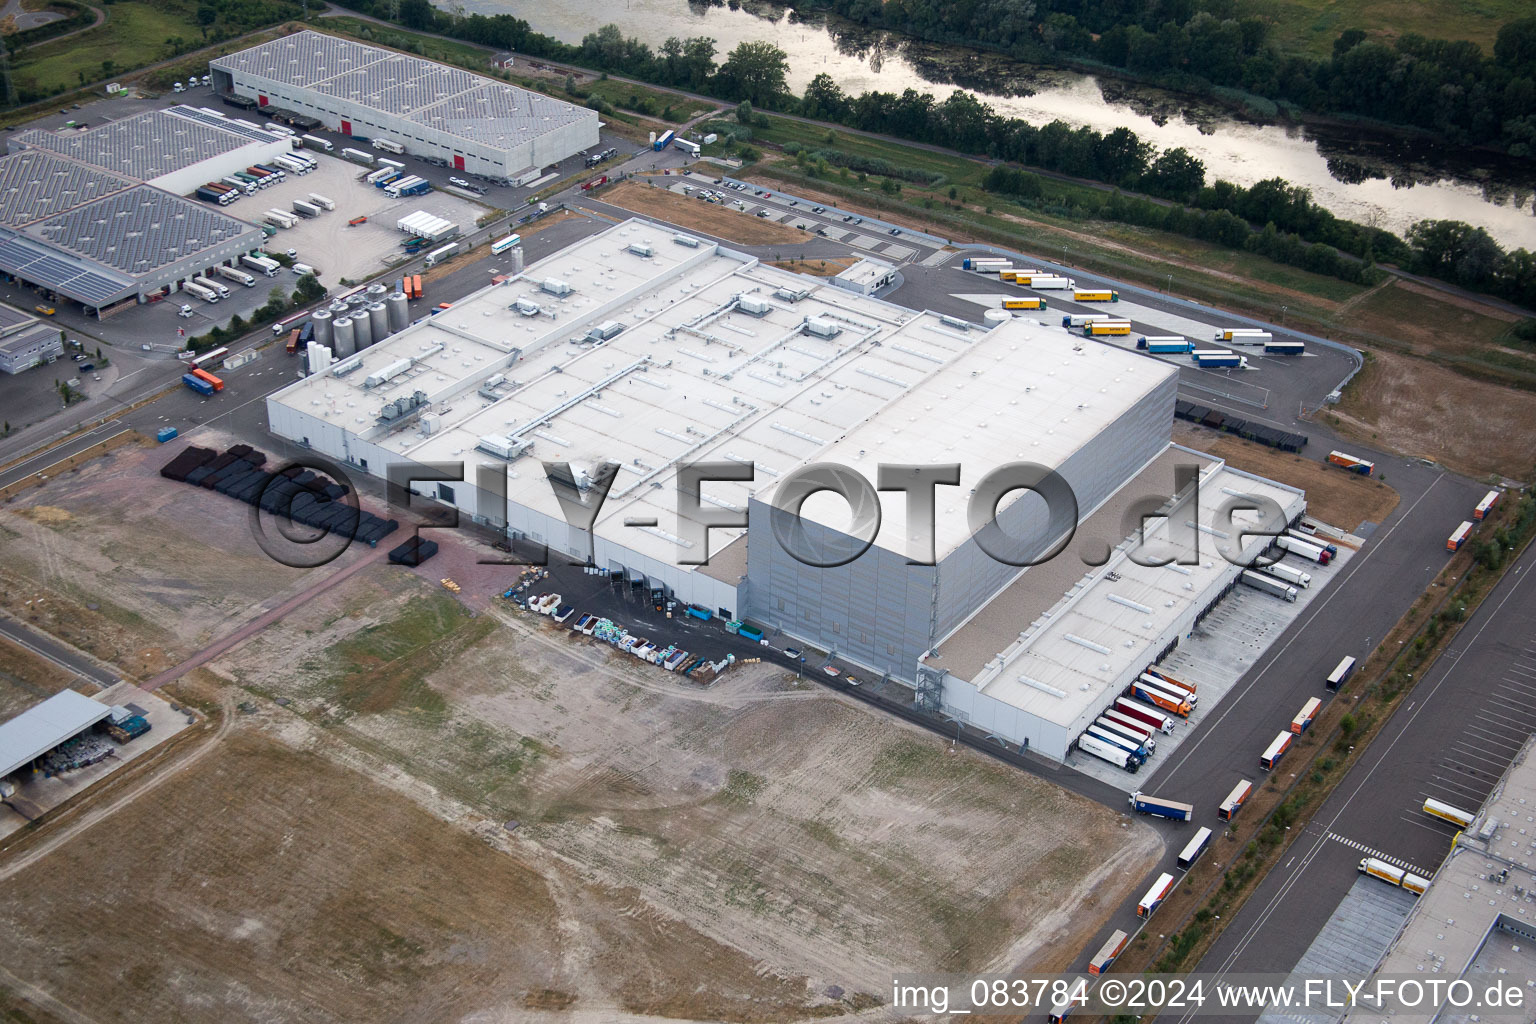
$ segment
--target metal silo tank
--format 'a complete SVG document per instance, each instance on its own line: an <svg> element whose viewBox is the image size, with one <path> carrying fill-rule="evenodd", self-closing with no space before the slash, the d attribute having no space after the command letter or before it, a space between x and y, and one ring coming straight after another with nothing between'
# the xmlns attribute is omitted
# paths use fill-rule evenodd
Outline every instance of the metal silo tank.
<svg viewBox="0 0 1536 1024"><path fill-rule="evenodd" d="M377 301L370 304L367 308L367 312L370 323L374 344L379 343L391 334L386 307L382 301Z"/></svg>
<svg viewBox="0 0 1536 1024"><path fill-rule="evenodd" d="M331 312L327 310L316 310L311 317L314 329L313 334L314 340L323 345L330 346L333 341L333 317Z"/></svg>
<svg viewBox="0 0 1536 1024"><path fill-rule="evenodd" d="M390 332L394 333L403 330L409 323L409 315L408 300L404 292L394 292L388 296L385 302Z"/></svg>
<svg viewBox="0 0 1536 1024"><path fill-rule="evenodd" d="M374 343L370 320L365 310L356 310L349 318L353 327L355 344L358 352L370 346Z"/></svg>
<svg viewBox="0 0 1536 1024"><path fill-rule="evenodd" d="M370 304L383 301L388 292L386 286L382 284L374 284L369 286L366 290L367 299Z"/></svg>
<svg viewBox="0 0 1536 1024"><path fill-rule="evenodd" d="M355 332L350 317L336 317L333 322L333 342L332 347L335 356L339 361L356 353L356 343Z"/></svg>

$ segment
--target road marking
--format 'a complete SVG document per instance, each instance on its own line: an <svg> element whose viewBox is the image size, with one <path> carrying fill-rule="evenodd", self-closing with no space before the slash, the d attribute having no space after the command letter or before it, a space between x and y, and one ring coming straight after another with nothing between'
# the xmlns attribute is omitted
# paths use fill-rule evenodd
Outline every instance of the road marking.
<svg viewBox="0 0 1536 1024"><path fill-rule="evenodd" d="M1326 835L1331 839L1376 859L1381 860L1407 871L1410 871L1423 877L1428 877L1432 872L1419 868L1399 858L1368 846L1359 842L1330 831Z"/></svg>

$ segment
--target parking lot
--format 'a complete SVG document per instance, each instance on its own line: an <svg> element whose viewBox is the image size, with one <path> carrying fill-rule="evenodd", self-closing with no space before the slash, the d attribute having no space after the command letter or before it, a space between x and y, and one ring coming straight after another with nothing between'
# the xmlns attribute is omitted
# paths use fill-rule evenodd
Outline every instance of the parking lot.
<svg viewBox="0 0 1536 1024"><path fill-rule="evenodd" d="M1132 774L1079 751L1069 755L1068 763L1078 771L1125 792L1148 788L1147 777L1164 768L1177 767L1179 748L1199 731L1203 722L1222 717L1231 699L1240 701L1242 694L1233 695L1233 689L1270 646L1314 601L1319 600L1356 552L1341 546L1339 556L1326 567L1288 554L1280 563L1310 574L1310 586L1298 589L1297 601L1290 603L1239 582L1157 668L1198 688L1198 703L1187 720L1174 717L1174 733L1156 735L1156 748L1139 772ZM1291 719L1277 720L1258 726L1249 740L1253 756L1231 766L1229 788L1240 778L1255 781L1260 778L1259 755L1277 733L1288 728ZM1186 800L1191 798L1175 790L1159 789L1159 795ZM1307 692L1315 696L1326 696L1320 683Z"/></svg>

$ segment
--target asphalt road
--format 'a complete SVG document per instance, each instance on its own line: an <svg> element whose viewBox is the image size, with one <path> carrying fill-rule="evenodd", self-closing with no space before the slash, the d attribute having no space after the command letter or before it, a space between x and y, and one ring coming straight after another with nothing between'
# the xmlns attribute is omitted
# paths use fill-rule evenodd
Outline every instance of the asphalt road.
<svg viewBox="0 0 1536 1024"><path fill-rule="evenodd" d="M1296 840L1283 864L1266 878L1201 962L1200 971L1287 971L1296 963L1356 879L1363 846L1432 873L1450 850L1455 828L1421 813L1422 802L1431 795L1473 812L1487 796L1519 747L1536 727L1536 575L1536 548L1531 548L1481 605L1450 650L1435 665Z"/></svg>
<svg viewBox="0 0 1536 1024"><path fill-rule="evenodd" d="M1074 964L1085 969L1087 958L1115 927L1134 933L1141 923L1135 914L1135 903L1157 873L1167 871L1179 877L1175 857L1195 829L1203 825L1221 831L1216 809L1239 779L1263 782L1258 755L1310 697L1330 698L1322 680L1346 653L1361 658L1386 634L1446 563L1445 537L1467 514L1486 489L1479 484L1416 461L1382 457L1377 472L1388 472L1403 500L1322 596L1277 639L1167 763L1157 764L1143 784L1144 791L1194 804L1195 820L1187 825L1147 818L1166 838L1165 856ZM1247 970L1289 968L1338 901L1329 902L1309 933L1300 907L1314 905L1310 892L1286 909L1283 928L1296 928L1296 955L1284 964L1254 961ZM1350 835L1379 849L1394 845L1379 835ZM1263 957L1277 948L1275 937L1269 934L1256 950ZM1420 848L1408 845L1401 856L1414 864ZM1350 869L1362 854L1336 842L1341 852L1352 854ZM1354 881L1352 869L1344 875L1340 895ZM1151 924L1155 935L1167 921Z"/></svg>
<svg viewBox="0 0 1536 1024"><path fill-rule="evenodd" d="M110 687L119 681L119 677L100 667L94 662L48 636L8 617L0 617L0 635L30 651L103 688Z"/></svg>

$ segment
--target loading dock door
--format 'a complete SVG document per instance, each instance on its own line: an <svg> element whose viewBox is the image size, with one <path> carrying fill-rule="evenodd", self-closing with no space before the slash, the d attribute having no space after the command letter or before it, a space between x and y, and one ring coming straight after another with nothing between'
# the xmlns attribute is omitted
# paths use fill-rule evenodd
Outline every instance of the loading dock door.
<svg viewBox="0 0 1536 1024"><path fill-rule="evenodd" d="M465 170L465 158L461 155L455 154L453 161L454 169L459 170Z"/></svg>
<svg viewBox="0 0 1536 1024"><path fill-rule="evenodd" d="M352 130L351 121L343 119L341 122L341 133L349 136L353 135Z"/></svg>
<svg viewBox="0 0 1536 1024"><path fill-rule="evenodd" d="M261 108L269 105L269 98L265 95L258 94L258 103Z"/></svg>

